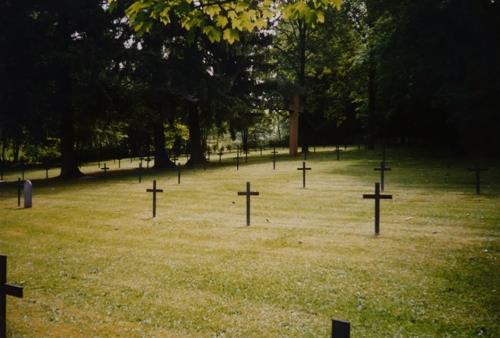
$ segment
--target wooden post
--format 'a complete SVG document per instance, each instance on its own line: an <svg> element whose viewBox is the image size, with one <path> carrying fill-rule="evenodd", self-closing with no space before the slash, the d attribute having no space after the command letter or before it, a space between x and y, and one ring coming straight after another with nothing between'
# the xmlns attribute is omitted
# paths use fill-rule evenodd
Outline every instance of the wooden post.
<svg viewBox="0 0 500 338"><path fill-rule="evenodd" d="M350 323L347 321L332 319L332 338L349 338L350 336Z"/></svg>
<svg viewBox="0 0 500 338"><path fill-rule="evenodd" d="M0 337L2 338L6 337L6 295L13 296L19 298L23 298L23 288L7 284L7 257L3 255L0 255Z"/></svg>

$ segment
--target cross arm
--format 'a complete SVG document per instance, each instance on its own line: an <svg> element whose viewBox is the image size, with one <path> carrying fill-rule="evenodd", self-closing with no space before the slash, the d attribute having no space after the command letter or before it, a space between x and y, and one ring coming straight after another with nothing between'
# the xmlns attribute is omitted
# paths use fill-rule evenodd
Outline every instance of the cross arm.
<svg viewBox="0 0 500 338"><path fill-rule="evenodd" d="M4 287L3 287L6 294L12 296L19 298L23 298L23 288L21 287L16 286L8 284L5 284Z"/></svg>
<svg viewBox="0 0 500 338"><path fill-rule="evenodd" d="M392 195L380 195L379 198L382 199L392 199Z"/></svg>
<svg viewBox="0 0 500 338"><path fill-rule="evenodd" d="M157 190L151 189L147 189L147 192L163 192L163 189L155 189Z"/></svg>
<svg viewBox="0 0 500 338"><path fill-rule="evenodd" d="M372 199L376 198L376 195L372 194L363 194L363 198L366 199Z"/></svg>

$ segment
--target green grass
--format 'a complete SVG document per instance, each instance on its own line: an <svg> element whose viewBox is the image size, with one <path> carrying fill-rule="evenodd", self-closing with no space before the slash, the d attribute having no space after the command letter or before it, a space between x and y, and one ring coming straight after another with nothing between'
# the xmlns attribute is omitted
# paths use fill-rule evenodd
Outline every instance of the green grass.
<svg viewBox="0 0 500 338"><path fill-rule="evenodd" d="M94 163L81 169L92 177L66 182L55 179L44 181L45 171L28 172L25 177L34 179L34 208L29 210L17 209L15 183L0 185L0 252L8 256L8 280L25 286L25 299L8 298L8 319L9 337L152 337L329 337L331 317L352 321L352 337L441 337L500 336L500 253L500 163L489 163L493 166L483 177L482 196L474 195L474 177L464 169L469 165L464 159L454 158L447 176L444 157L395 148L388 152L388 161L393 170L386 175L386 191L395 199L382 201L381 236L373 236L373 200L362 200L362 193L373 193L373 182L378 181L378 172L372 171L379 160L378 152L358 151L352 147L339 163L329 148L310 155L307 189L301 189L300 159L281 156L274 172L268 153L263 159L256 152L237 172L228 155L221 165L214 163L206 170L185 170L178 186L175 172L148 171L140 185L134 169L139 163L123 160L121 171L115 170L104 178ZM261 195L252 199L252 226L245 227L245 198L235 194L244 190L246 180ZM151 219L151 194L145 193L154 178L165 192L159 195L157 219ZM14 180L19 173L9 173L7 179Z"/></svg>

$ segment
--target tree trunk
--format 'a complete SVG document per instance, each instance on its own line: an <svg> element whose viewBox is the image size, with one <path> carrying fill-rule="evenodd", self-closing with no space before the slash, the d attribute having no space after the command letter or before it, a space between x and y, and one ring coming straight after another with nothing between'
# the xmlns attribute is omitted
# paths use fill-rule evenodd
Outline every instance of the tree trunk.
<svg viewBox="0 0 500 338"><path fill-rule="evenodd" d="M375 146L375 114L376 84L376 66L373 51L369 51L369 59L368 88L368 110L367 133L367 139L366 141L368 149L373 150Z"/></svg>
<svg viewBox="0 0 500 338"><path fill-rule="evenodd" d="M195 103L188 103L188 121L189 133L190 157L186 165L197 165L202 164L206 161L202 149L202 145L200 125L200 120L198 108Z"/></svg>
<svg viewBox="0 0 500 338"><path fill-rule="evenodd" d="M170 159L165 148L165 140L163 119L160 117L156 124L153 126L154 132L154 159L155 161L154 168L160 169L169 168L174 168L175 165Z"/></svg>
<svg viewBox="0 0 500 338"><path fill-rule="evenodd" d="M78 166L77 155L75 149L75 142L73 118L73 114L70 107L67 112L62 112L61 121L61 169L60 178L73 178L83 176L83 173L79 170Z"/></svg>
<svg viewBox="0 0 500 338"><path fill-rule="evenodd" d="M293 99L293 103L291 107L290 116L290 120L289 125L290 123L289 144L289 154L293 156L298 155L298 145L299 123L300 99L299 94L295 94Z"/></svg>

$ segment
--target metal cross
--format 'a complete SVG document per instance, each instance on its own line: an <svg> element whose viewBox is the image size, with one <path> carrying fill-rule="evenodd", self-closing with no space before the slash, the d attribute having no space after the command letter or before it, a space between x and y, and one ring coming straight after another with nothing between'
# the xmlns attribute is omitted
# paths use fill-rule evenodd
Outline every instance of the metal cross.
<svg viewBox="0 0 500 338"><path fill-rule="evenodd" d="M153 217L156 217L156 199L157 201L156 194L159 192L163 192L163 190L161 189L157 189L156 186L156 180L153 180L153 189L149 189L145 190L148 192L152 192L153 194Z"/></svg>
<svg viewBox="0 0 500 338"><path fill-rule="evenodd" d="M246 225L249 226L250 224L250 197L253 196L258 196L259 194L259 192L252 192L250 188L250 182L247 182L246 185L246 191L244 192L238 192L237 194L240 196L246 196Z"/></svg>
<svg viewBox="0 0 500 338"><path fill-rule="evenodd" d="M111 169L105 165L107 164L105 163L104 162L104 166L100 169L104 171L104 174L106 174L107 170Z"/></svg>
<svg viewBox="0 0 500 338"><path fill-rule="evenodd" d="M380 164L380 167L374 168L375 171L380 171L380 177L381 181L380 182L381 190L383 193L384 189L385 173L385 171L391 171L391 169L390 167L386 167L386 164L383 160Z"/></svg>
<svg viewBox="0 0 500 338"><path fill-rule="evenodd" d="M276 155L279 153L275 151L277 150L275 149L277 148L273 147L273 153L272 151L273 159L273 170L275 170L276 164Z"/></svg>
<svg viewBox="0 0 500 338"><path fill-rule="evenodd" d="M375 183L375 194L363 194L363 198L366 199L374 199L375 201L375 235L378 235L380 230L380 199L392 199L392 195L384 195L380 194L380 185L379 183Z"/></svg>
<svg viewBox="0 0 500 338"><path fill-rule="evenodd" d="M237 151L237 156L233 159L236 159L236 167L238 171L239 169L239 162L240 158L239 153L239 148Z"/></svg>
<svg viewBox="0 0 500 338"><path fill-rule="evenodd" d="M306 171L311 170L311 168L307 168L306 166L306 162L303 162L303 164L301 168L297 168L297 170L301 170L303 173L303 188L307 187L306 186Z"/></svg>
<svg viewBox="0 0 500 338"><path fill-rule="evenodd" d="M181 168L180 161L177 165L177 169L178 183L179 185L181 182Z"/></svg>
<svg viewBox="0 0 500 338"><path fill-rule="evenodd" d="M489 169L487 168L480 168L482 167L478 164L480 163L476 163L473 168L469 168L468 171L471 172L475 172L476 182L476 194L480 194L480 172L482 171L486 171Z"/></svg>
<svg viewBox="0 0 500 338"><path fill-rule="evenodd" d="M23 289L24 288L8 284L7 283L7 256L0 255L0 337L6 337L6 295L11 296L19 298L23 298Z"/></svg>

